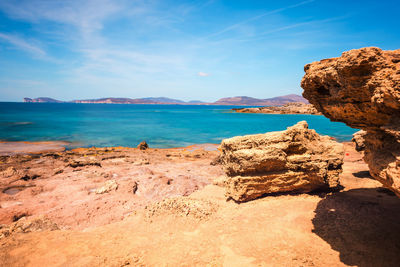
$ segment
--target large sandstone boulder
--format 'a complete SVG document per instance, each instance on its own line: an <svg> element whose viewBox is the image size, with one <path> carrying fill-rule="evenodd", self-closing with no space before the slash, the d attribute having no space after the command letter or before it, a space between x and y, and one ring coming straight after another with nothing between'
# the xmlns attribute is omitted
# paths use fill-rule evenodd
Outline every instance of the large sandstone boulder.
<svg viewBox="0 0 400 267"><path fill-rule="evenodd" d="M225 181L226 191L226 196L240 202L254 199L268 193L293 191L298 192L309 192L322 187L335 187L339 185L338 177L342 170L344 152L343 145L334 141L328 136L320 136L313 130L308 129L308 123L302 121L284 131L253 135L241 136L223 140L220 147L222 152L221 159L228 177Z"/></svg>
<svg viewBox="0 0 400 267"><path fill-rule="evenodd" d="M301 85L304 90L303 96L321 112L327 117L334 121L341 121L354 128L359 128L365 130L364 140L365 150L364 159L369 166L371 175L400 196L400 50L384 51L378 48L370 47L344 52L341 57L323 60L309 64L305 66L305 75L302 80Z"/></svg>

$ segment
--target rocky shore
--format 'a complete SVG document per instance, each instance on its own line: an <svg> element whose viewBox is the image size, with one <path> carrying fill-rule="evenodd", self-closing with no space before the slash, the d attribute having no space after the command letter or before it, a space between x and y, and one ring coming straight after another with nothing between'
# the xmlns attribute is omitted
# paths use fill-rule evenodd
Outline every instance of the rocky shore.
<svg viewBox="0 0 400 267"><path fill-rule="evenodd" d="M290 103L280 106L269 106L265 107L249 108L235 108L231 109L239 113L255 113L276 114L302 114L319 115L323 114L318 111L317 111L313 105L299 102L294 102L296 103Z"/></svg>
<svg viewBox="0 0 400 267"><path fill-rule="evenodd" d="M9 266L66 265L83 266L124 266L197 265L228 266L238 265L335 266L353 265L364 266L391 266L400 261L397 245L400 231L400 200L368 175L368 166L361 159L362 153L355 151L353 143L345 143L344 148L342 172L339 176L342 189L309 194L273 194L241 204L226 199L224 186L220 186L220 181L226 179L224 168L218 159L219 151L212 151L213 145L175 149L101 148L78 149L70 151L6 156L1 157L1 168L0 217L2 221L0 243L0 263Z"/></svg>
<svg viewBox="0 0 400 267"><path fill-rule="evenodd" d="M339 143L328 136L320 136L303 121L283 131L236 137L223 140L219 146L211 144L171 149L154 149L144 141L136 148L81 148L65 151L53 147L49 152L34 147L34 151L10 150L10 144L4 145L0 160L0 264L6 266L216 266L398 266L400 259L400 162L400 86L400 51L383 51L377 48L364 48L345 52L341 57L319 61L305 66L305 75L302 81L304 95L317 110L332 120L345 122L349 126L363 129L354 135L353 143Z"/></svg>
<svg viewBox="0 0 400 267"><path fill-rule="evenodd" d="M191 147L179 149L142 149L120 147L114 148L82 148L61 152L57 151L33 154L17 154L0 157L0 224L9 224L23 217L43 215L64 229L81 229L103 225L113 222L119 221L130 214L136 209L145 207L149 203L171 197L188 195L210 183L210 177L216 177L224 173L218 167L210 165L210 160L217 156L216 146L209 145L207 151L201 147Z"/></svg>

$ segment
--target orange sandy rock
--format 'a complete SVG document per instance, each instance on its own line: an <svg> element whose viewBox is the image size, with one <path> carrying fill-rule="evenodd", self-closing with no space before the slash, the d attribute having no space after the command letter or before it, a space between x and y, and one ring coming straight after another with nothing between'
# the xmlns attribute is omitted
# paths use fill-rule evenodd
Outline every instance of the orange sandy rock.
<svg viewBox="0 0 400 267"><path fill-rule="evenodd" d="M365 140L365 154L364 159L369 166L372 176L400 196L400 50L384 51L375 47L368 47L344 52L341 57L322 60L305 66L305 74L301 83L304 90L303 96L321 112L327 117L334 121L341 121L354 128L360 128L366 131Z"/></svg>

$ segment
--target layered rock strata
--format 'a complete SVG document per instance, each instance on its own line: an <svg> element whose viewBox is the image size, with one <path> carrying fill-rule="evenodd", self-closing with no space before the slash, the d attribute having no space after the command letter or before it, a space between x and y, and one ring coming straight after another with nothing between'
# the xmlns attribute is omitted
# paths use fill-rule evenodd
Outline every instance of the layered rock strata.
<svg viewBox="0 0 400 267"><path fill-rule="evenodd" d="M241 136L223 140L220 147L222 152L221 160L228 178L225 180L226 196L240 202L254 199L268 193L283 192L309 192L319 188L336 187L339 183L338 177L342 170L344 152L343 145L334 141L328 136L320 136L313 130L308 129L308 123L302 121L284 131L253 135Z"/></svg>
<svg viewBox="0 0 400 267"><path fill-rule="evenodd" d="M400 50L386 51L373 47L348 51L343 53L341 57L322 60L305 66L305 75L302 80L301 85L304 90L303 96L330 120L345 122L348 126L365 130L364 141L365 149L364 159L369 166L371 175L400 197Z"/></svg>

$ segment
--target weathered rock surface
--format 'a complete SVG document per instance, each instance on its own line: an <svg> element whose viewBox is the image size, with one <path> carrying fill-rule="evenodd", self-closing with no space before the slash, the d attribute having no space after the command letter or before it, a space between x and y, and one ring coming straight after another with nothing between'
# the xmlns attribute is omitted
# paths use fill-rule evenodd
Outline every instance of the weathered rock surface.
<svg viewBox="0 0 400 267"><path fill-rule="evenodd" d="M231 109L239 113L256 113L277 114L304 114L317 115L321 115L321 113L315 109L313 105L300 102L295 102L293 103L288 103L284 105L280 106L270 106L254 108L235 108Z"/></svg>
<svg viewBox="0 0 400 267"><path fill-rule="evenodd" d="M218 145L207 144L175 149L147 149L145 153L137 148L111 147L99 148L79 148L62 152L57 152L38 154L13 154L9 156L0 156L0 224L11 224L23 216L32 217L43 215L55 223L61 228L68 229L81 230L120 221L135 210L143 208L153 202L177 196L188 195L211 183L213 178L225 174L220 166L210 166L212 159L219 155ZM76 167L66 166L71 162L79 162ZM101 163L101 167L87 163ZM104 194L96 194L97 189ZM110 187L105 186L108 180ZM116 184L118 189L112 189ZM113 191L105 193L108 189Z"/></svg>
<svg viewBox="0 0 400 267"><path fill-rule="evenodd" d="M371 175L400 196L400 50L386 51L373 47L344 52L341 57L323 60L306 65L305 72L301 85L304 90L303 96L309 100L315 107L327 117L334 121L341 121L354 128L360 128L368 132L364 135L365 151L364 159L369 166Z"/></svg>
<svg viewBox="0 0 400 267"><path fill-rule="evenodd" d="M226 190L226 196L238 201L245 201L254 199L268 193L293 191L298 192L309 192L322 187L335 187L339 185L338 177L342 170L343 159L344 155L343 145L334 141L328 136L320 136L313 130L308 129L308 123L302 121L284 131L253 135L241 136L223 140L221 146L224 169L228 177L225 182Z"/></svg>
<svg viewBox="0 0 400 267"><path fill-rule="evenodd" d="M23 217L10 225L0 225L0 239L11 235L15 233L25 233L43 231L50 231L59 230L59 227L55 223L51 221L47 218L43 216L38 216L40 217L31 218Z"/></svg>
<svg viewBox="0 0 400 267"><path fill-rule="evenodd" d="M355 144L356 145L355 148L357 151L364 151L365 149L365 136L367 133L366 131L362 130L359 131L353 134L353 136L352 140Z"/></svg>

